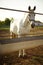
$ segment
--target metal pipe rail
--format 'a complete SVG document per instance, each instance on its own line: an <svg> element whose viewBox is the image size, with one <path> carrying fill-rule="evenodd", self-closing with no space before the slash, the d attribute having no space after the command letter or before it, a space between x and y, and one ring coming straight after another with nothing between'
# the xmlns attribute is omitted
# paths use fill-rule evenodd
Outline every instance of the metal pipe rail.
<svg viewBox="0 0 43 65"><path fill-rule="evenodd" d="M32 12L20 10L8 8L0 7L0 9L5 10L13 11L22 12L28 13L32 13ZM34 14L43 15L43 13L38 13L34 12Z"/></svg>
<svg viewBox="0 0 43 65"><path fill-rule="evenodd" d="M7 44L20 42L29 41L38 40L42 39L43 41L43 36L42 35L40 36L35 36L29 37L31 36L27 37L24 37L11 39L0 39L0 44L2 45L3 44Z"/></svg>
<svg viewBox="0 0 43 65"><path fill-rule="evenodd" d="M21 49L26 49L33 48L38 46L43 45L43 36L35 36L31 37L26 37L20 38L10 39L6 39L0 40L0 55L7 54L12 52L17 51Z"/></svg>

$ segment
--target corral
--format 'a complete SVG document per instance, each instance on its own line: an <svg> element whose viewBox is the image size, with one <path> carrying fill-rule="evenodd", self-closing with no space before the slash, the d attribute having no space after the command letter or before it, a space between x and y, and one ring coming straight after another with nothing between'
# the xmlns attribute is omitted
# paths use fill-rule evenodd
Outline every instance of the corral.
<svg viewBox="0 0 43 65"><path fill-rule="evenodd" d="M37 27L31 30L31 29L29 35L27 35L27 37L21 37L21 38L9 39L10 36L10 33L9 30L0 30L1 35L0 35L0 57L1 59L0 59L1 62L0 64L3 65L3 64L6 65L7 64L7 65L18 65L19 64L19 65L25 65L26 64L26 65L32 65L32 64L36 64L37 65L39 64L39 65L42 65L43 64L43 27ZM26 49L27 52L27 56L21 57L21 58L18 57L18 55L15 55L18 54L18 52L15 52L21 49L22 50L22 49ZM32 48L36 50L33 51ZM33 52L33 56L31 52ZM39 52L39 54L36 54L37 53ZM10 60L8 61L8 59ZM28 63L30 61L30 63ZM36 64L37 61L37 64ZM37 47L35 48L35 47ZM42 50L40 51L40 50ZM35 53L35 52L37 52ZM13 55L13 54L15 54ZM11 55L9 56L9 55ZM12 58L14 58L12 59ZM11 62L11 61L13 61ZM3 34L4 33L4 34ZM42 45L42 46L41 46ZM38 49L37 48L38 48ZM40 53L41 53L41 54ZM36 55L35 54L36 54ZM13 56L13 57L12 57ZM12 58L11 58L12 57ZM40 59L40 60L39 59ZM35 61L34 61L35 60ZM32 61L32 62L31 61ZM33 61L34 61L34 62ZM25 63L24 63L25 62Z"/></svg>

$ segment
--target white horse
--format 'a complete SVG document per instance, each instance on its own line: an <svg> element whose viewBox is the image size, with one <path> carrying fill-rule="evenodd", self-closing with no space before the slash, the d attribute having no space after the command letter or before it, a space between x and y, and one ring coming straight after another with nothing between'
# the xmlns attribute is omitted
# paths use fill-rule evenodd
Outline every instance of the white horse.
<svg viewBox="0 0 43 65"><path fill-rule="evenodd" d="M10 34L11 38L18 37L27 36L28 35L30 30L32 30L30 29L34 27L35 14L34 13L36 7L35 6L32 10L30 6L29 5L29 13L30 11L29 15L27 12L25 16L24 14L24 18L20 21L12 21L10 24ZM25 50L24 48L22 53L22 50L20 48L19 53L19 58L23 53L23 56L26 55Z"/></svg>

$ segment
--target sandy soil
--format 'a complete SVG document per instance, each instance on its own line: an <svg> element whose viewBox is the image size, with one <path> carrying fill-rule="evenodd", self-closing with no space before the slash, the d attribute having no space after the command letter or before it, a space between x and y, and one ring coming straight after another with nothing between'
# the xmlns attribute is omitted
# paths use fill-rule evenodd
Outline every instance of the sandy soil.
<svg viewBox="0 0 43 65"><path fill-rule="evenodd" d="M0 59L0 65L43 65L43 46L37 46L39 47L28 49L26 50L26 54L28 54L24 57L21 56L19 59L18 55L18 51L7 54L2 56L1 54Z"/></svg>

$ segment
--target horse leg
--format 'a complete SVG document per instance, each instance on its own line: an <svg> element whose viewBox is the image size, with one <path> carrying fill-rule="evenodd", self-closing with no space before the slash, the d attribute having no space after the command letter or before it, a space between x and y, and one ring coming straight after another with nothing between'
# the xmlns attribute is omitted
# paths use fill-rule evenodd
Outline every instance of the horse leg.
<svg viewBox="0 0 43 65"><path fill-rule="evenodd" d="M22 55L22 50L19 50L19 54L18 57L21 57Z"/></svg>
<svg viewBox="0 0 43 65"><path fill-rule="evenodd" d="M23 51L23 57L26 56L26 53L24 48Z"/></svg>
<svg viewBox="0 0 43 65"><path fill-rule="evenodd" d="M14 38L13 37L13 33L11 31L10 33L10 39Z"/></svg>

